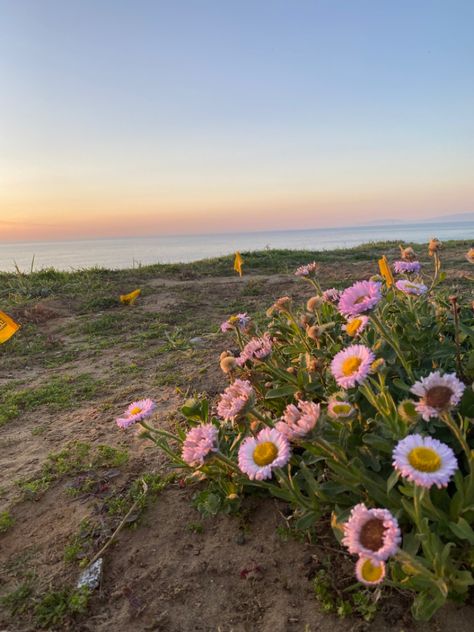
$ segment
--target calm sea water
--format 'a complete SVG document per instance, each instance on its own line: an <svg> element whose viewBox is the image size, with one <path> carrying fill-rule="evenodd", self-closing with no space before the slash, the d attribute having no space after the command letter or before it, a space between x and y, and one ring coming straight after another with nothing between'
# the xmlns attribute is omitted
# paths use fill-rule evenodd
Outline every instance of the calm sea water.
<svg viewBox="0 0 474 632"><path fill-rule="evenodd" d="M388 240L407 240L419 243L427 242L433 235L442 240L455 239L474 240L474 221L459 222L419 223L384 226L370 226L248 233L172 236L66 241L0 243L0 271L14 271L16 263L21 270L29 272L34 256L34 270L49 267L66 270L97 266L113 269L133 267L140 264L186 262L229 254L235 251L258 250L268 248L282 248L319 250L350 247L371 241Z"/></svg>

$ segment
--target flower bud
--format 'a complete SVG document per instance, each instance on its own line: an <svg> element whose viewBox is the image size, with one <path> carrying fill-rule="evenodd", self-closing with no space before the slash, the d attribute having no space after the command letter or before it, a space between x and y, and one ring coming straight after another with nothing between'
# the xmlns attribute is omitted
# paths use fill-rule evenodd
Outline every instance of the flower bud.
<svg viewBox="0 0 474 632"><path fill-rule="evenodd" d="M306 329L306 333L309 338L313 340L319 340L323 332L323 331L322 327L316 325L314 326L309 327Z"/></svg>
<svg viewBox="0 0 474 632"><path fill-rule="evenodd" d="M372 362L371 367L371 371L374 372L378 372L382 370L385 366L385 360L382 358L378 358Z"/></svg>
<svg viewBox="0 0 474 632"><path fill-rule="evenodd" d="M407 423L415 423L419 419L419 415L415 407L415 403L413 400L405 399L399 403L398 408L398 413L401 419Z"/></svg>
<svg viewBox="0 0 474 632"><path fill-rule="evenodd" d="M319 296L315 296L310 298L307 302L306 307L309 312L312 312L317 310L321 307L324 302L324 300Z"/></svg>
<svg viewBox="0 0 474 632"><path fill-rule="evenodd" d="M442 243L436 238L432 238L429 243L428 250L429 256L433 256L435 252L439 251L442 247Z"/></svg>
<svg viewBox="0 0 474 632"><path fill-rule="evenodd" d="M296 368L292 366L291 366L286 369L286 370L288 373L293 374L296 372Z"/></svg>
<svg viewBox="0 0 474 632"><path fill-rule="evenodd" d="M415 261L417 257L412 247L408 247L404 248L401 244L399 246L401 253L401 258L406 261Z"/></svg>
<svg viewBox="0 0 474 632"><path fill-rule="evenodd" d="M308 353L306 353L305 357L305 361L306 367L308 371L313 372L317 371L319 364L319 363L318 359L312 356Z"/></svg>
<svg viewBox="0 0 474 632"><path fill-rule="evenodd" d="M221 359L220 363L220 367L222 371L226 374L230 373L230 372L234 371L237 365L236 362L236 358L233 356L226 356Z"/></svg>

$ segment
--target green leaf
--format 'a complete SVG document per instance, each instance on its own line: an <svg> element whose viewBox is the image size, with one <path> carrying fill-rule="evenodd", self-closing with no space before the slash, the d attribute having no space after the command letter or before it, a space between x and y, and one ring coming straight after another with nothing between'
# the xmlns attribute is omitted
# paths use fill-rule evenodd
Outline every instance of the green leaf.
<svg viewBox="0 0 474 632"><path fill-rule="evenodd" d="M297 520L295 524L295 528L301 530L306 530L316 526L317 522L321 515L313 511L311 511L306 514Z"/></svg>
<svg viewBox="0 0 474 632"><path fill-rule="evenodd" d="M470 545L474 545L474 531L468 523L464 518L459 518L457 523L450 522L449 527L451 530L458 538L469 541Z"/></svg>
<svg viewBox="0 0 474 632"><path fill-rule="evenodd" d="M444 605L446 599L440 591L436 589L436 590L425 591L418 594L414 599L411 610L413 617L417 620L428 621L438 609Z"/></svg>
<svg viewBox="0 0 474 632"><path fill-rule="evenodd" d="M466 388L466 389L462 398L459 406L459 410L460 414L470 418L474 418L474 391L470 388Z"/></svg>
<svg viewBox="0 0 474 632"><path fill-rule="evenodd" d="M397 483L399 479L399 472L396 470L394 470L387 480L387 494L390 493L390 492Z"/></svg>
<svg viewBox="0 0 474 632"><path fill-rule="evenodd" d="M388 454L392 454L393 449L393 445L387 440L375 434L368 433L363 435L362 439L364 443L370 446L375 449Z"/></svg>
<svg viewBox="0 0 474 632"><path fill-rule="evenodd" d="M398 378L394 378L393 381L393 385L397 387L397 388L406 392L410 392L410 388L412 388L400 379Z"/></svg>
<svg viewBox="0 0 474 632"><path fill-rule="evenodd" d="M269 390L266 394L265 399L273 399L282 397L286 397L292 395L297 391L297 387L292 385L284 386Z"/></svg>

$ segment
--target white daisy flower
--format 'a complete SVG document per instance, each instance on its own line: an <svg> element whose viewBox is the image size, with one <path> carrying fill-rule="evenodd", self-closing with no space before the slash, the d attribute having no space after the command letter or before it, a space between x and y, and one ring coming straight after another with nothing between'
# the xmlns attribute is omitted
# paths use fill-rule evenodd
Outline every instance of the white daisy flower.
<svg viewBox="0 0 474 632"><path fill-rule="evenodd" d="M435 371L415 383L410 390L421 398L416 405L417 412L422 415L423 419L428 422L431 417L437 417L441 413L458 404L462 396L466 386L457 378L455 373L441 375L439 371Z"/></svg>
<svg viewBox="0 0 474 632"><path fill-rule="evenodd" d="M399 441L393 452L393 466L403 476L417 485L428 488L435 484L438 488L446 487L452 475L458 468L458 463L453 451L449 446L431 437L424 437L418 434L412 434Z"/></svg>

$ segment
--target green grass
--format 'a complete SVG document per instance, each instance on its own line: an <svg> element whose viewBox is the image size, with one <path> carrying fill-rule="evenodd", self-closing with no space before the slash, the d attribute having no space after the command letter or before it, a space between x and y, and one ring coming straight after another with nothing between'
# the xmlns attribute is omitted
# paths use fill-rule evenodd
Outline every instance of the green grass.
<svg viewBox="0 0 474 632"><path fill-rule="evenodd" d="M0 534L4 533L12 527L14 523L14 519L9 512L10 511L2 511L4 512L0 512Z"/></svg>
<svg viewBox="0 0 474 632"><path fill-rule="evenodd" d="M233 253L227 256L186 263L149 265L127 270L112 270L93 268L69 272L63 272L51 268L24 274L0 272L0 300L4 309L52 296L68 298L76 307L78 313L95 313L119 306L118 299L120 294L138 287L142 288L142 297L147 295L146 281L154 277L173 278L180 280L191 280L204 277L235 276L233 269ZM321 263L344 263L374 261L383 254L393 257L399 255L398 242L386 241L370 243L355 247L321 251L313 250L268 249L259 251L243 251L244 275L259 274L293 273L297 266L316 260ZM469 240L446 241L441 256L450 263L469 269L469 264L461 257L472 245ZM404 243L414 247L424 261L428 259L425 245Z"/></svg>
<svg viewBox="0 0 474 632"><path fill-rule="evenodd" d="M36 605L34 609L36 623L42 628L50 628L64 623L69 619L74 619L78 614L82 614L86 612L89 598L89 593L87 589L76 589L67 588L60 590L52 590L43 595Z"/></svg>
<svg viewBox="0 0 474 632"><path fill-rule="evenodd" d="M33 479L18 481L18 485L23 492L26 498L35 499L47 491L52 483L64 476L74 475L87 470L93 470L97 468L120 468L128 462L128 452L105 445L92 446L83 442L76 441L70 443L61 451L49 455L38 476Z"/></svg>
<svg viewBox="0 0 474 632"><path fill-rule="evenodd" d="M77 406L79 402L85 401L94 397L104 384L89 374L81 374L76 376L65 375L52 377L44 383L36 387L17 389L17 385L13 383L4 387L0 395L0 425L18 417L21 413L32 411L44 406L51 412L67 409L71 409Z"/></svg>

